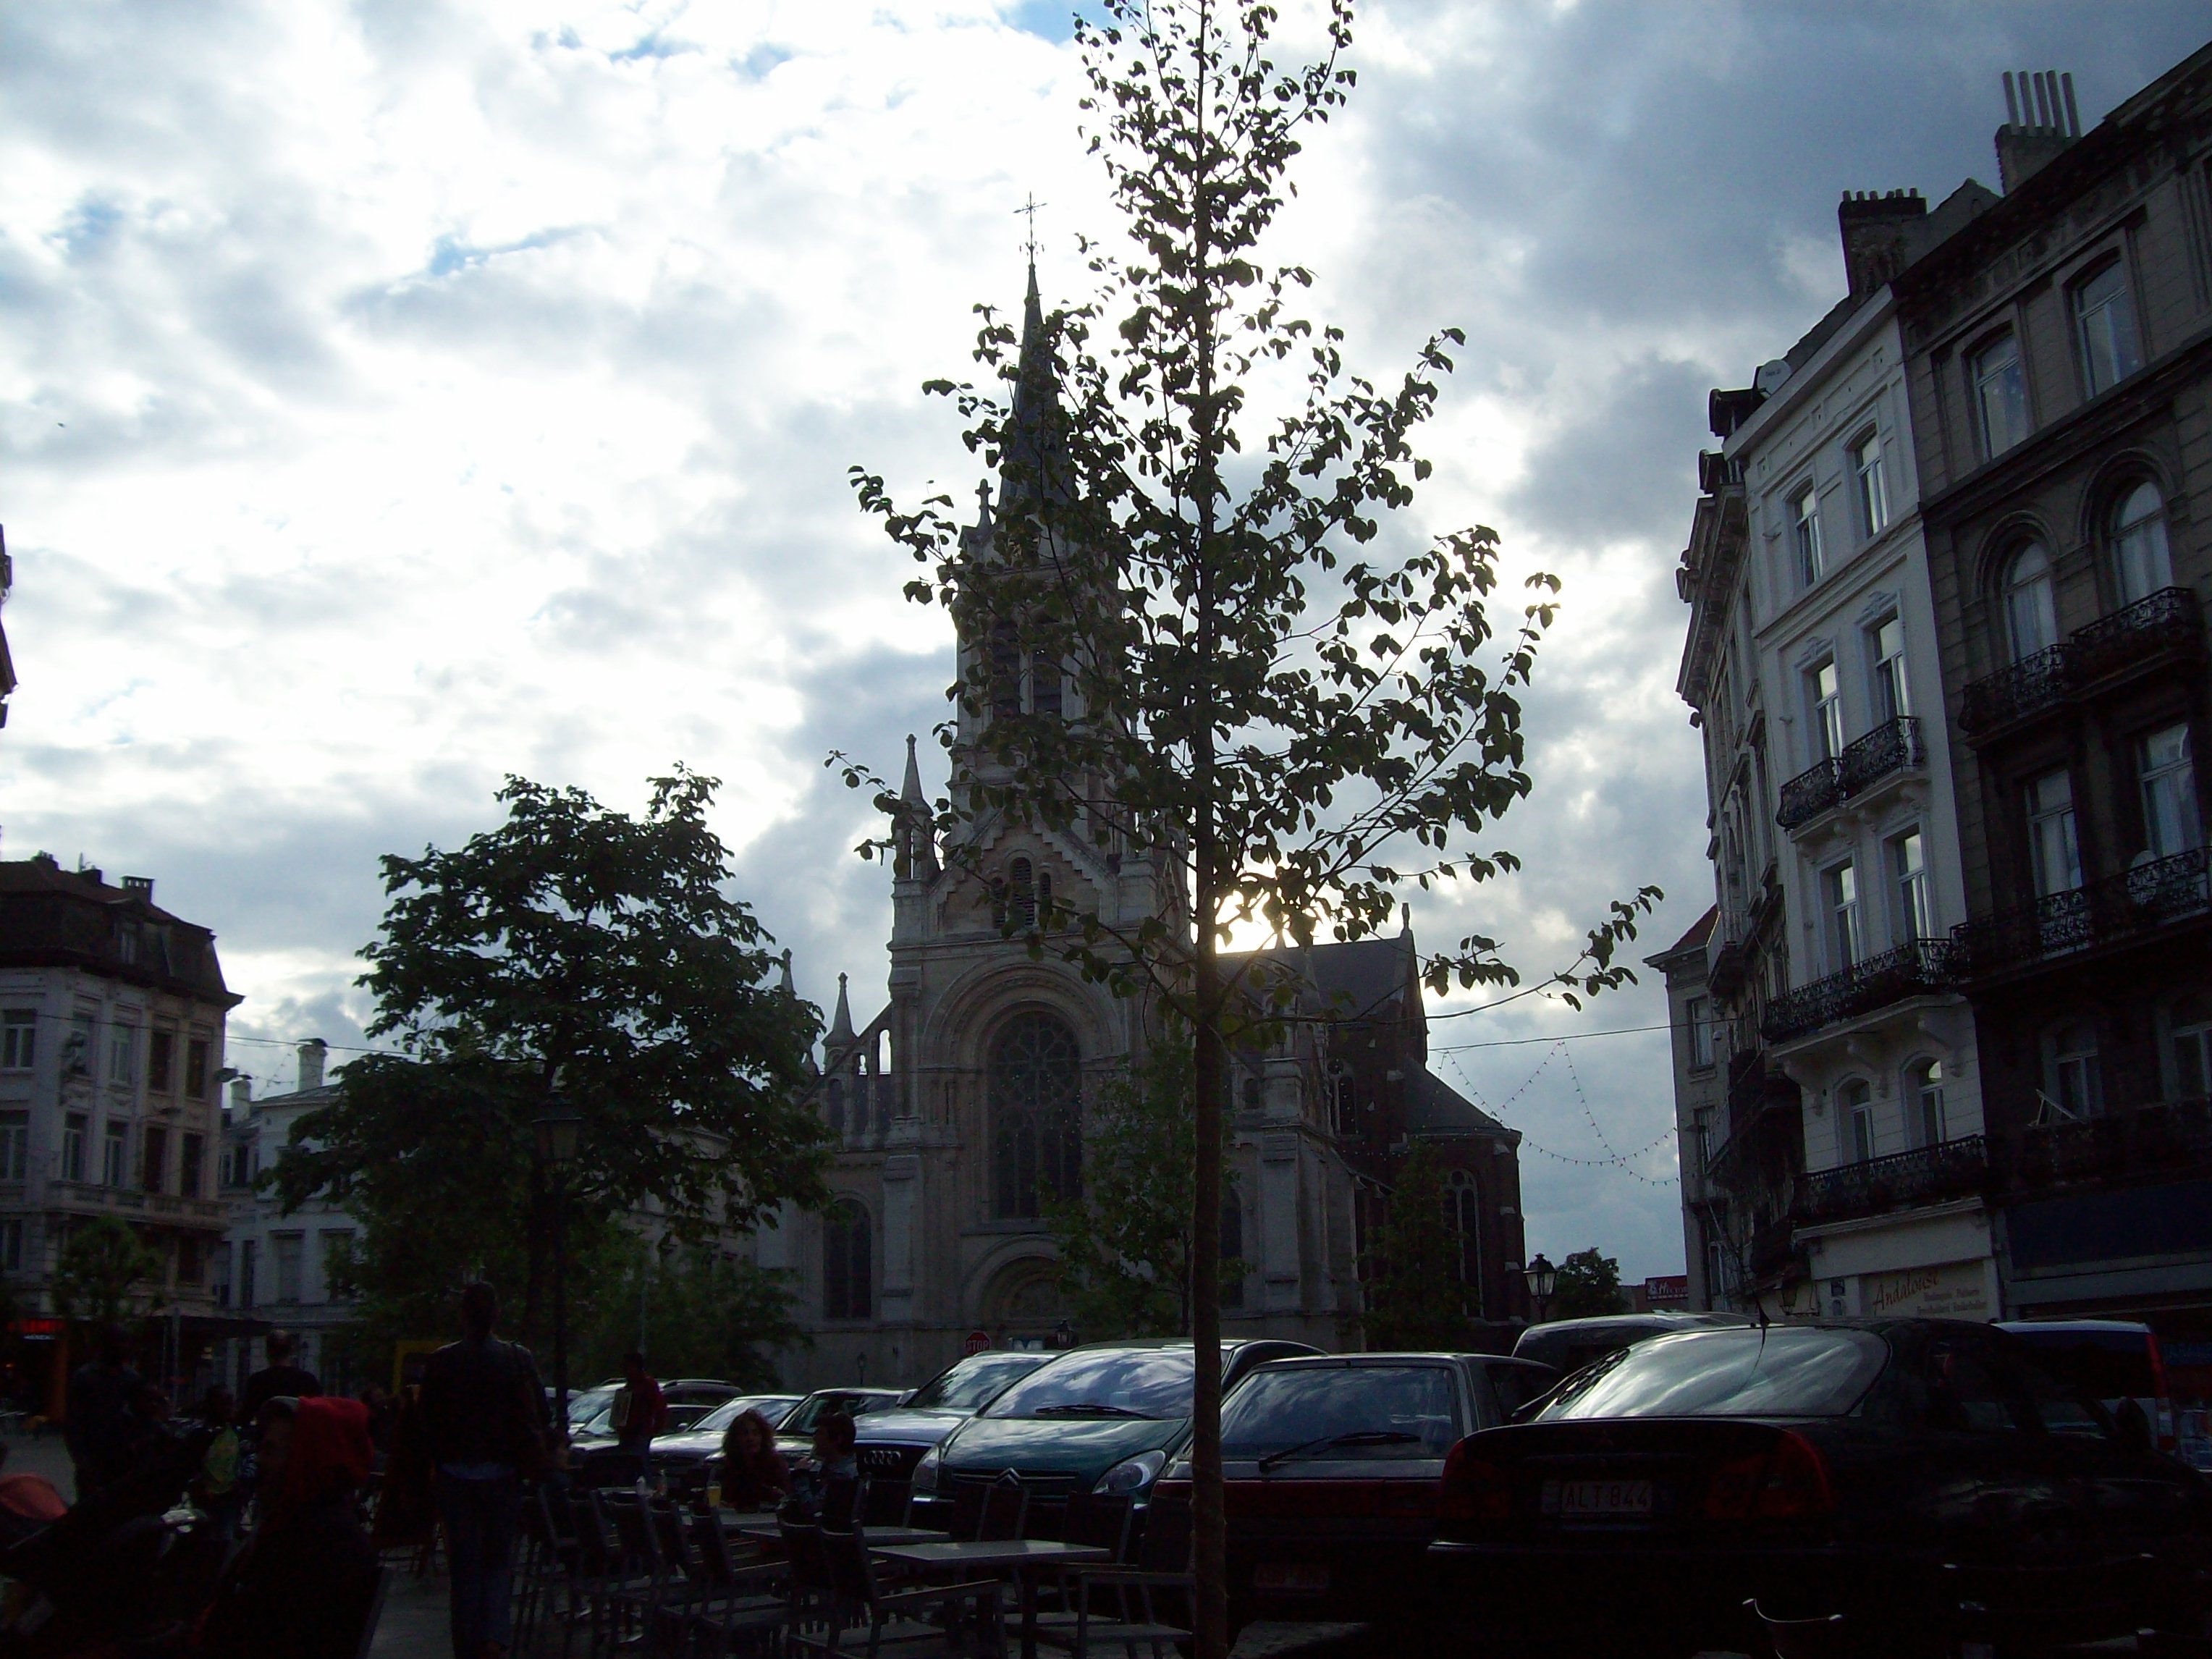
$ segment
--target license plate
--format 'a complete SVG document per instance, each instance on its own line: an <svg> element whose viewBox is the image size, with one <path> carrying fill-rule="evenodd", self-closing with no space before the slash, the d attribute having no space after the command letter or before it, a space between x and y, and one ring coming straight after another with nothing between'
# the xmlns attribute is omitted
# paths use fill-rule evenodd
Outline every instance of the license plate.
<svg viewBox="0 0 2212 1659"><path fill-rule="evenodd" d="M1565 1521L1638 1518L1651 1516L1654 1505L1653 1483L1647 1480L1547 1481L1541 1492L1542 1513Z"/></svg>
<svg viewBox="0 0 2212 1659"><path fill-rule="evenodd" d="M1254 1583L1255 1590L1317 1594L1328 1590L1331 1571L1326 1564L1276 1562L1258 1564L1255 1568Z"/></svg>

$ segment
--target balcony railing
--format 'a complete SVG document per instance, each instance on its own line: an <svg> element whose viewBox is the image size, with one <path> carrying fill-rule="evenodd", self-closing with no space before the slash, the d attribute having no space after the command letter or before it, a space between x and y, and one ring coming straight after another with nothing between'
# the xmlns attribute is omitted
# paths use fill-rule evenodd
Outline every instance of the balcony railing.
<svg viewBox="0 0 2212 1659"><path fill-rule="evenodd" d="M1831 1024L1863 1015L1911 997L1948 991L1957 983L1953 966L1954 945L1947 939L1917 939L1889 951L1864 959L1846 970L1795 989L1771 1003L1762 1023L1762 1036L1770 1042L1785 1042Z"/></svg>
<svg viewBox="0 0 2212 1659"><path fill-rule="evenodd" d="M2062 1120L2017 1129L2002 1142L2001 1174L2003 1183L2015 1190L2033 1191L2057 1186L2158 1172L2172 1173L2212 1163L2212 1101L2197 1097L2153 1103L2078 1120Z"/></svg>
<svg viewBox="0 0 2212 1659"><path fill-rule="evenodd" d="M1786 830L1796 828L1894 772L1924 763L1924 750L1917 716L1893 717L1845 747L1838 757L1821 762L1785 783L1780 792L1777 823Z"/></svg>
<svg viewBox="0 0 2212 1659"><path fill-rule="evenodd" d="M1960 924L1953 930L1954 964L1963 977L1978 977L2121 941L2212 910L2212 885L2208 885L2206 850L2200 848L2137 866L2123 873L2078 888L2045 896L2028 904Z"/></svg>
<svg viewBox="0 0 2212 1659"><path fill-rule="evenodd" d="M2075 631L2066 639L1964 688L1960 714L1960 727L1970 735L1987 732L2057 705L2078 691L2110 675L2168 653L2193 653L2203 650L2197 595L2187 588L2169 586Z"/></svg>
<svg viewBox="0 0 2212 1659"><path fill-rule="evenodd" d="M1989 1171L1984 1139L1978 1134L1868 1161L1809 1173L1802 1177L1796 1212L1799 1224L1807 1224L1867 1217L1893 1209L1918 1206L1973 1194L1984 1188Z"/></svg>

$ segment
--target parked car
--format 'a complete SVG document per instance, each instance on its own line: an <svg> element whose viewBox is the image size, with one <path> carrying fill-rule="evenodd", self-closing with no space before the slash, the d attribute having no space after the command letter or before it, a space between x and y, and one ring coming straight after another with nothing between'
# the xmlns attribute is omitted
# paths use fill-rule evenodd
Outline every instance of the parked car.
<svg viewBox="0 0 2212 1659"><path fill-rule="evenodd" d="M912 1472L917 1508L947 1514L965 1490L974 1499L1004 1471L1014 1469L1030 1490L1031 1504L1056 1508L1078 1492L1127 1495L1141 1506L1187 1429L1192 1409L1193 1348L1188 1341L1155 1340L1088 1346L1063 1352L1012 1385L921 1457ZM1222 1343L1224 1390L1265 1362L1319 1352L1304 1344L1279 1340L1246 1340Z"/></svg>
<svg viewBox="0 0 2212 1659"><path fill-rule="evenodd" d="M726 1401L744 1392L737 1384L715 1380L685 1378L660 1383L667 1416L661 1434L681 1433ZM592 1416L577 1426L577 1396L571 1399L572 1446L582 1449L616 1443L617 1437L611 1420L615 1398L624 1384L620 1380L604 1387L604 1395Z"/></svg>
<svg viewBox="0 0 2212 1659"><path fill-rule="evenodd" d="M817 1390L804 1397L777 1425L776 1443L779 1449L793 1465L811 1458L813 1432L821 1416L832 1409L842 1411L857 1419L869 1414L895 1409L904 1396L898 1389L865 1388L840 1388Z"/></svg>
<svg viewBox="0 0 2212 1659"><path fill-rule="evenodd" d="M758 1410L774 1430L799 1401L801 1396L787 1395L740 1395L726 1401L681 1432L655 1437L646 1465L651 1479L665 1479L670 1490L688 1498L703 1490L714 1475L726 1428L745 1409ZM598 1477L611 1460L625 1462L610 1441L586 1451L577 1462L582 1484L607 1484ZM637 1471L633 1467L612 1473L635 1480Z"/></svg>
<svg viewBox="0 0 2212 1659"><path fill-rule="evenodd" d="M2046 1369L2099 1400L2116 1415L2127 1400L2142 1411L2160 1450L2178 1451L2178 1427L2157 1338L2148 1325L2138 1322L2088 1319L2000 1322L1999 1328L2012 1332L2033 1347Z"/></svg>
<svg viewBox="0 0 2212 1659"><path fill-rule="evenodd" d="M1449 1448L1468 1434L1501 1425L1560 1379L1552 1368L1511 1358L1442 1353L1366 1353L1274 1360L1250 1371L1225 1399L1221 1413L1231 1625L1258 1618L1394 1622L1419 1617L1425 1552L1433 1535L1439 1478ZM1152 1494L1156 1511L1189 1502L1188 1437Z"/></svg>
<svg viewBox="0 0 2212 1659"><path fill-rule="evenodd" d="M1601 1358L1652 1336L1684 1330L1750 1325L1753 1322L1735 1314L1661 1311L1565 1320L1529 1327L1522 1332L1513 1347L1513 1357L1549 1365L1565 1378Z"/></svg>
<svg viewBox="0 0 2212 1659"><path fill-rule="evenodd" d="M1455 1445L1445 1463L1431 1561L1448 1605L1489 1640L1536 1637L1614 1654L1633 1644L1765 1652L1761 1621L1834 1621L1825 1652L1922 1655L2046 1647L2151 1631L2201 1635L2212 1612L2212 1485L2118 1425L2099 1403L2057 1382L2016 1335L1965 1321L1910 1320L1694 1330L1654 1337L1601 1360L1561 1384L1533 1421L1481 1431Z"/></svg>
<svg viewBox="0 0 2212 1659"><path fill-rule="evenodd" d="M860 1472L874 1482L907 1482L921 1457L981 1407L1053 1358L1044 1352L994 1350L963 1358L906 1396L896 1409L870 1413L856 1421L857 1462Z"/></svg>

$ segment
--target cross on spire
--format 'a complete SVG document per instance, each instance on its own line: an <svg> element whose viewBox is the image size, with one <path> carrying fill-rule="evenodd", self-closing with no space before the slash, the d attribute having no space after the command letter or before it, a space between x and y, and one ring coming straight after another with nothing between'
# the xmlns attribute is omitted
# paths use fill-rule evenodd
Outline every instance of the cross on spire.
<svg viewBox="0 0 2212 1659"><path fill-rule="evenodd" d="M1026 216L1028 222L1028 232L1024 246L1030 264L1034 267L1038 246L1035 234L1036 228L1036 214L1046 204L1036 203L1032 191L1023 206L1014 210L1016 216Z"/></svg>

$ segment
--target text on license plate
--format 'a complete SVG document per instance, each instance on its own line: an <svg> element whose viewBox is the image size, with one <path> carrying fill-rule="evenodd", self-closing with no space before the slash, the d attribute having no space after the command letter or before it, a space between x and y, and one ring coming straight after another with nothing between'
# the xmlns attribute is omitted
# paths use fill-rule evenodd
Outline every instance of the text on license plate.
<svg viewBox="0 0 2212 1659"><path fill-rule="evenodd" d="M1329 1566L1324 1563L1264 1562L1255 1565L1254 1589L1261 1591L1322 1593L1329 1588Z"/></svg>
<svg viewBox="0 0 2212 1659"><path fill-rule="evenodd" d="M1653 1513L1653 1483L1647 1480L1589 1480L1546 1482L1541 1492L1542 1513L1567 1520L1644 1517Z"/></svg>

